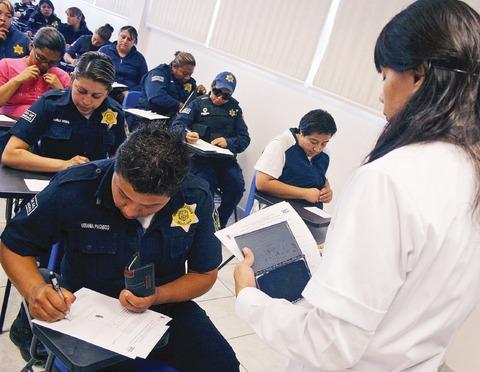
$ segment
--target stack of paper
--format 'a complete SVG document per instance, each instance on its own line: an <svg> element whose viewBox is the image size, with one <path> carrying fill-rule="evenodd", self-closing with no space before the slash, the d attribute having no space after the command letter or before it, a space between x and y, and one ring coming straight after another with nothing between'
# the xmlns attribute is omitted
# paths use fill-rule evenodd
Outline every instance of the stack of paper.
<svg viewBox="0 0 480 372"><path fill-rule="evenodd" d="M323 218L331 218L331 215L326 212L323 210L317 207L311 206L313 207L304 207L304 209L317 215Z"/></svg>
<svg viewBox="0 0 480 372"><path fill-rule="evenodd" d="M2 114L0 114L0 122L10 122L15 123L15 120L9 117Z"/></svg>
<svg viewBox="0 0 480 372"><path fill-rule="evenodd" d="M99 293L83 287L75 293L76 300L71 307L69 319L64 319L54 323L50 323L33 319L33 322L40 325L85 341L133 359L137 357L146 358L151 351L168 329L167 323L172 319L167 316L147 309L144 313L131 313L120 304L119 300Z"/></svg>
<svg viewBox="0 0 480 372"><path fill-rule="evenodd" d="M213 145L199 138L195 144L187 144L190 146L198 149L206 153L216 153L225 155L229 156L233 156L233 154L230 150L222 148L218 146Z"/></svg>
<svg viewBox="0 0 480 372"><path fill-rule="evenodd" d="M29 190L35 192L39 192L43 190L48 185L50 181L48 180L28 179L24 179L24 181Z"/></svg>
<svg viewBox="0 0 480 372"><path fill-rule="evenodd" d="M169 117L167 116L161 115L151 111L147 110L140 109L134 108L128 108L123 110L134 115L146 118L149 120L162 120L169 119Z"/></svg>
<svg viewBox="0 0 480 372"><path fill-rule="evenodd" d="M243 260L242 247L238 247L234 237L250 232L279 223L279 222L286 221L295 239L303 253L312 273L315 271L320 263L320 256L317 245L310 231L301 218L289 203L285 202L281 202L262 209L215 233L217 237L226 248L240 260Z"/></svg>
<svg viewBox="0 0 480 372"><path fill-rule="evenodd" d="M112 85L112 89L124 88L128 88L127 85L121 83L115 82Z"/></svg>

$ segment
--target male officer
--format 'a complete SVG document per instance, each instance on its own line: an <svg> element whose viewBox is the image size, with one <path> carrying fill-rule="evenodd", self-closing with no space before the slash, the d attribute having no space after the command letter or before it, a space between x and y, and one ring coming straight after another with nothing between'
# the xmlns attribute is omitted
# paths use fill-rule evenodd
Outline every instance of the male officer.
<svg viewBox="0 0 480 372"><path fill-rule="evenodd" d="M230 72L222 72L216 76L211 86L213 90L208 94L197 98L183 110L178 115L172 126L180 126L189 130L186 135L186 140L190 143L196 143L199 138L217 146L228 149L235 154L243 152L249 145L250 139L247 127L244 121L242 111L237 100L232 97L236 84L236 77ZM218 210L221 228L225 227L230 216L243 195L245 184L241 169L236 160L236 156L232 158L217 158L194 156L193 161L193 172L208 181L212 195L219 188L221 192L221 203Z"/></svg>
<svg viewBox="0 0 480 372"><path fill-rule="evenodd" d="M220 245L214 234L212 200L205 182L188 174L188 152L178 135L159 126L146 126L131 135L119 149L115 160L103 160L71 168L54 177L49 186L28 203L8 225L1 237L0 256L3 267L21 294L27 299L31 316L51 322L63 318L70 306L75 306L73 292L83 286L118 298L124 307L133 312L142 312L149 308L171 316L169 345L149 357L168 362L183 371L238 371L238 362L231 348L208 318L203 310L191 300L207 292L215 282L221 257ZM147 297L138 297L124 288L123 269L137 251L143 263L155 263L156 293ZM44 252L45 248L60 240L66 250L60 267L66 301L60 300L52 287L44 282L37 269L34 257Z"/></svg>

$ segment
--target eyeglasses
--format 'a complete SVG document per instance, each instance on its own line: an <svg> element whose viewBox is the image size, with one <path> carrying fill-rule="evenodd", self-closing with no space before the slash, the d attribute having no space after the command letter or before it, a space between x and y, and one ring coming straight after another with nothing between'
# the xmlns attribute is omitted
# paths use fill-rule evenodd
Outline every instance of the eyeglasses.
<svg viewBox="0 0 480 372"><path fill-rule="evenodd" d="M58 64L59 60L50 60L45 57L46 56L40 55L39 55L36 48L34 46L33 51L34 57L36 61L40 64L46 64L49 66L54 66Z"/></svg>
<svg viewBox="0 0 480 372"><path fill-rule="evenodd" d="M213 88L212 91L214 95L225 100L229 100L230 99L232 95L231 93L227 93L223 92L219 89L215 88Z"/></svg>

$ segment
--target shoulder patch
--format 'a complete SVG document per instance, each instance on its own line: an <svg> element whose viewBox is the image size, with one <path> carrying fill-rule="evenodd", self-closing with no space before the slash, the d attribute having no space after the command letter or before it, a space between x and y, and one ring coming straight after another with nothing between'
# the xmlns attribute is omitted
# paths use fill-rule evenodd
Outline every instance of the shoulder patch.
<svg viewBox="0 0 480 372"><path fill-rule="evenodd" d="M164 80L165 80L163 76L157 75L153 75L155 76L152 76L151 81L154 82L152 81L164 82Z"/></svg>
<svg viewBox="0 0 480 372"><path fill-rule="evenodd" d="M184 108L180 113L189 114L191 112L191 108L187 107L188 108Z"/></svg>
<svg viewBox="0 0 480 372"><path fill-rule="evenodd" d="M35 118L37 115L37 114L29 109L28 109L22 114L21 118L31 123Z"/></svg>
<svg viewBox="0 0 480 372"><path fill-rule="evenodd" d="M36 208L37 210L38 204L37 196L35 195L25 206L26 212L28 217L31 213L33 213Z"/></svg>

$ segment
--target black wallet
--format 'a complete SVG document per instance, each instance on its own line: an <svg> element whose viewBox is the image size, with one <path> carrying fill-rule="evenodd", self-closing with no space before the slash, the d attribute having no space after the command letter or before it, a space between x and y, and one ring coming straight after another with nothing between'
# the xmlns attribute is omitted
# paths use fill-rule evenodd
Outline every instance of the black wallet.
<svg viewBox="0 0 480 372"><path fill-rule="evenodd" d="M154 294L156 289L155 284L155 275L154 264L152 263L146 265L142 265L139 253L136 253L133 257L129 264L125 268L124 272L125 284L125 288L132 292L135 296L144 297Z"/></svg>

